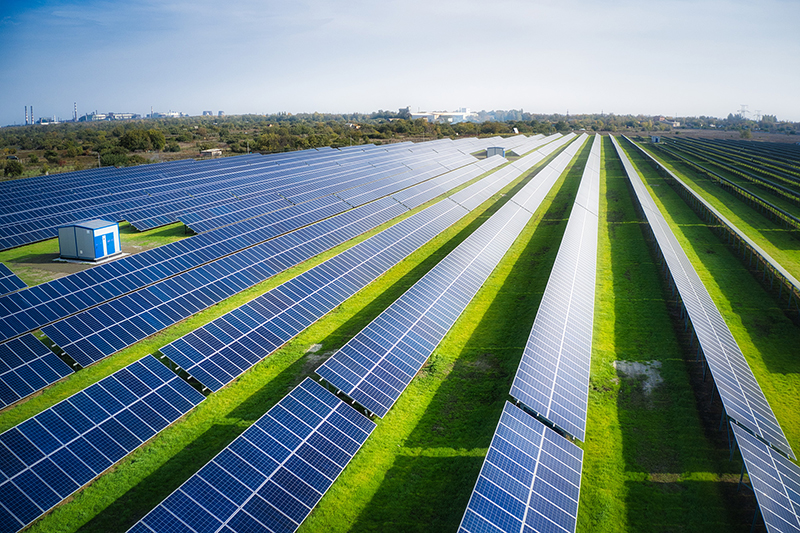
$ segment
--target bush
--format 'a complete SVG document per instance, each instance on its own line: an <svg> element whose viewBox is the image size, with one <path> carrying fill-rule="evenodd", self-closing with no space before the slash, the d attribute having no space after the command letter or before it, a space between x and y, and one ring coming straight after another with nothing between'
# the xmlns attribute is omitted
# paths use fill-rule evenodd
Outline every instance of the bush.
<svg viewBox="0 0 800 533"><path fill-rule="evenodd" d="M23 175L24 168L21 162L17 160L10 160L5 163L4 176L11 176L15 177Z"/></svg>
<svg viewBox="0 0 800 533"><path fill-rule="evenodd" d="M43 154L46 160L52 164L56 164L59 160L59 156L58 152L52 149L47 149L49 150L45 150L44 154Z"/></svg>
<svg viewBox="0 0 800 533"><path fill-rule="evenodd" d="M182 151L180 145L176 142L171 140L172 141L167 142L166 146L164 150L167 152L178 152Z"/></svg>

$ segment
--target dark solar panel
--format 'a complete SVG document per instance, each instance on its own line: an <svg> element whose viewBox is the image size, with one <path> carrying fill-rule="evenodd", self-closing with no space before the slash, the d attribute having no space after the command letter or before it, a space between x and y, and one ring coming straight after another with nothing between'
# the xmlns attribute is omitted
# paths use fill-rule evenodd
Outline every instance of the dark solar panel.
<svg viewBox="0 0 800 533"><path fill-rule="evenodd" d="M599 199L599 177L600 137L596 135L561 245L511 389L511 395L530 409L578 439L584 440L585 432L592 341Z"/></svg>
<svg viewBox="0 0 800 533"><path fill-rule="evenodd" d="M800 467L778 453L736 424L731 424L738 445L767 530L771 533L800 532Z"/></svg>

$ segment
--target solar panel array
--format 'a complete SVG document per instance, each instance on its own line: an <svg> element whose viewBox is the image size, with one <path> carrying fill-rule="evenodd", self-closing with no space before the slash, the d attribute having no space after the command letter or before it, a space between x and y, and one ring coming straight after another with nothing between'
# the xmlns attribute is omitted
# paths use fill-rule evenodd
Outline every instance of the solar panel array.
<svg viewBox="0 0 800 533"><path fill-rule="evenodd" d="M334 196L298 206L292 206L261 218L256 222L246 222L202 235L195 236L107 263L5 296L0 298L0 341L38 328L114 298L224 257L230 254L296 229L348 210L349 206Z"/></svg>
<svg viewBox="0 0 800 533"><path fill-rule="evenodd" d="M334 196L330 196L299 205L281 209L235 225L128 257L41 285L8 297L0 297L0 341L30 331L112 298L214 260L247 247L350 209L351 205ZM410 172L406 183L396 183L382 187L380 192L388 194L413 184L415 179L421 181L442 173L448 166L458 166L469 161L460 155L437 163L437 169L421 172ZM291 205L282 199L279 205Z"/></svg>
<svg viewBox="0 0 800 533"><path fill-rule="evenodd" d="M614 144L663 257L691 322L723 403L727 415L737 423L747 428L763 440L790 456L794 457L793 451L738 345L695 270L646 188L643 182L614 137L611 138Z"/></svg>
<svg viewBox="0 0 800 533"><path fill-rule="evenodd" d="M95 218L105 218L114 220L135 219L138 227L149 228L177 220L176 214L192 207L222 205L234 199L231 193L221 195L221 191L253 192L252 178L267 170L282 166L282 171L317 164L337 165L337 161L370 157L368 153L401 152L405 147L377 147L371 146L359 151L327 150L312 150L264 156L254 154L201 162L182 161L121 169L111 168L56 175L38 179L13 180L26 183L0 184L0 206L6 208L0 218L0 250L56 236L57 226ZM415 151L429 150L428 146L416 146ZM433 146L445 146L437 142Z"/></svg>
<svg viewBox="0 0 800 533"><path fill-rule="evenodd" d="M28 286L4 264L0 263L0 296L22 289Z"/></svg>
<svg viewBox="0 0 800 533"><path fill-rule="evenodd" d="M350 239L379 224L390 220L406 210L392 199L388 198L345 213L183 273L42 328L46 335L82 366L86 366L262 281L286 269Z"/></svg>
<svg viewBox="0 0 800 533"><path fill-rule="evenodd" d="M306 379L133 527L129 531L136 533L156 532L189 533L276 531L289 532L296 530L373 431L375 424L311 379Z"/></svg>
<svg viewBox="0 0 800 533"><path fill-rule="evenodd" d="M146 356L22 423L0 434L0 531L13 532L23 528L200 403L204 397L151 356Z"/></svg>
<svg viewBox="0 0 800 533"><path fill-rule="evenodd" d="M319 375L371 412L383 417L401 394L504 255L586 138L585 134L560 154L507 203L396 301L322 365L317 371Z"/></svg>
<svg viewBox="0 0 800 533"><path fill-rule="evenodd" d="M464 533L503 532L575 532L582 467L583 451L554 431L507 401L460 526L459 531Z"/></svg>
<svg viewBox="0 0 800 533"><path fill-rule="evenodd" d="M208 388L216 391L367 285L390 268L469 212L451 199L445 199L371 237L227 314L161 348L161 352ZM486 200L510 182L494 174L464 189L465 193ZM442 187L452 187L469 180L484 172L484 168L475 168L470 172L459 172L458 177ZM438 190L425 187L426 195L438 194ZM492 164L499 165L505 160L497 157Z"/></svg>
<svg viewBox="0 0 800 533"><path fill-rule="evenodd" d="M784 533L791 532L800 533L800 467L772 449L736 424L731 425L738 445L767 530L770 533Z"/></svg>
<svg viewBox="0 0 800 533"><path fill-rule="evenodd" d="M53 352L31 334L27 334L0 345L0 408L3 408L51 384L72 373L70 367L56 356Z"/></svg>
<svg viewBox="0 0 800 533"><path fill-rule="evenodd" d="M596 134L571 214L547 285L510 392L511 396L554 425L581 440L585 438L586 421L592 341L599 202L599 182L601 137Z"/></svg>

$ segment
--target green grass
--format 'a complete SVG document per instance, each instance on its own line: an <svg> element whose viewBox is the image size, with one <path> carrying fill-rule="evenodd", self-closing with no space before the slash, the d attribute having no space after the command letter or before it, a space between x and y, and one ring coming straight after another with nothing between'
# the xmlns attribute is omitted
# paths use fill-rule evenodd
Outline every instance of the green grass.
<svg viewBox="0 0 800 533"><path fill-rule="evenodd" d="M335 349L355 334L468 235L507 199L498 194L481 208L477 209L353 297L222 390L212 395L178 423L165 430L121 461L113 468L35 524L30 531L124 531L193 474L306 376L312 373L321 360L320 355L304 353L311 344L321 343L325 352ZM107 359L48 389L44 394L3 413L0 421L6 429L130 362L150 352L331 256L377 232L379 228L257 286ZM518 183L506 188L505 193L520 187Z"/></svg>

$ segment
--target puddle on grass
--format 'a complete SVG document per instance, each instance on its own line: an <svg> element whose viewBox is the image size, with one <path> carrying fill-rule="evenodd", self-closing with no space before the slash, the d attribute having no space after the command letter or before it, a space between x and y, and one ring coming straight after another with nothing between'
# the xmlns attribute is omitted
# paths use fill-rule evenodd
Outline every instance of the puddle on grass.
<svg viewBox="0 0 800 533"><path fill-rule="evenodd" d="M643 362L623 361L614 361L613 364L617 372L632 380L641 380L642 384L642 390L645 396L649 396L655 388L663 382L663 380L660 374L661 365L661 361L647 361Z"/></svg>

